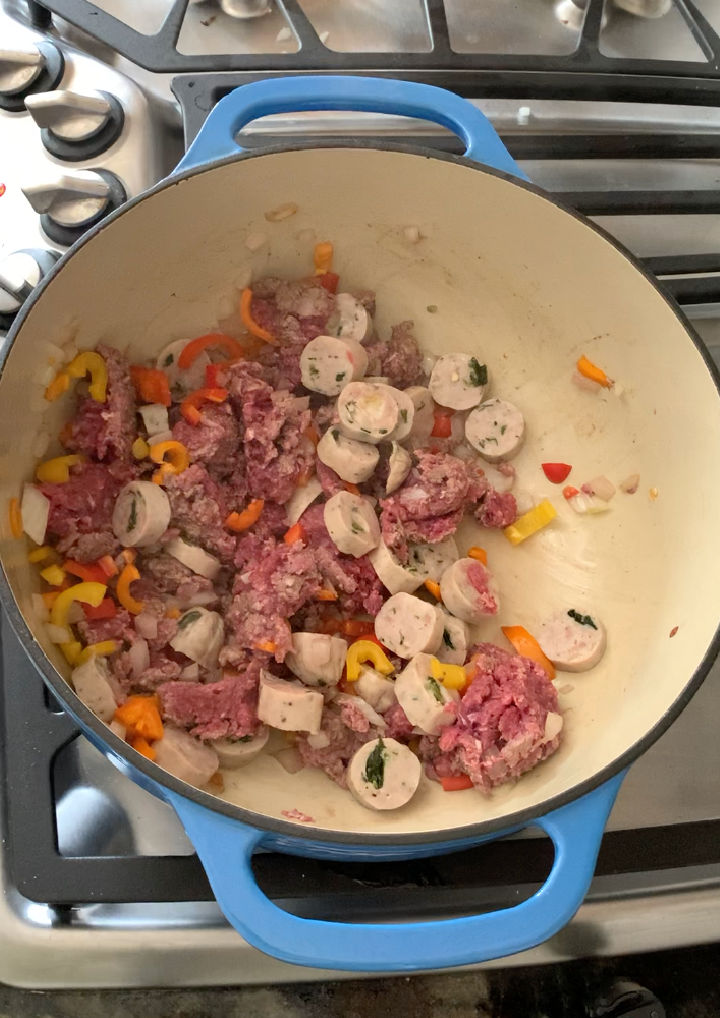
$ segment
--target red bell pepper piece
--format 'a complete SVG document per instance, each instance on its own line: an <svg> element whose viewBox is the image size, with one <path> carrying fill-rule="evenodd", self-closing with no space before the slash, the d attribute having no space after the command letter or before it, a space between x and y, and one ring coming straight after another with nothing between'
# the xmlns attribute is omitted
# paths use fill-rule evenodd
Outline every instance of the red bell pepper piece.
<svg viewBox="0 0 720 1018"><path fill-rule="evenodd" d="M168 377L162 370L144 367L139 365L130 365L131 378L139 399L146 403L157 403L167 407L171 405L171 396Z"/></svg>
<svg viewBox="0 0 720 1018"><path fill-rule="evenodd" d="M563 482L568 476L572 468L569 464L557 462L549 462L541 464L543 471L548 479L551 483L559 484Z"/></svg>
<svg viewBox="0 0 720 1018"><path fill-rule="evenodd" d="M211 333L199 337L189 342L182 350L178 359L178 367L184 370L188 369L202 352L209 348L220 348L227 352L231 359L244 357L244 351L242 345L235 339L222 333Z"/></svg>
<svg viewBox="0 0 720 1018"><path fill-rule="evenodd" d="M96 608L88 604L82 604L82 608L86 619L90 621L114 618L117 614L117 607L114 601L111 597L105 597Z"/></svg>
<svg viewBox="0 0 720 1018"><path fill-rule="evenodd" d="M473 787L473 783L468 775L454 775L439 779L444 790L448 792L468 789Z"/></svg>
<svg viewBox="0 0 720 1018"><path fill-rule="evenodd" d="M454 411L442 409L435 409L434 424L431 434L432 437L441 438L447 438L451 436L452 430L452 423L451 419Z"/></svg>
<svg viewBox="0 0 720 1018"><path fill-rule="evenodd" d="M318 277L319 284L332 293L336 293L339 282L339 275L334 272L330 271L324 273Z"/></svg>
<svg viewBox="0 0 720 1018"><path fill-rule="evenodd" d="M63 569L67 572L87 582L95 582L106 584L108 579L108 574L99 562L91 563L80 563L74 560L68 559L63 564Z"/></svg>

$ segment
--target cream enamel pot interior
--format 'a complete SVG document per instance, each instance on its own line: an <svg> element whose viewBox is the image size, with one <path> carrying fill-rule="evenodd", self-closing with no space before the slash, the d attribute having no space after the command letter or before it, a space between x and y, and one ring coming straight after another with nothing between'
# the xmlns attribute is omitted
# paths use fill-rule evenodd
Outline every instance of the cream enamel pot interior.
<svg viewBox="0 0 720 1018"><path fill-rule="evenodd" d="M482 628L482 638L504 644L499 625L522 623L532 632L543 616L562 607L596 612L608 626L608 650L601 664L588 674L559 676L565 731L560 751L520 781L486 798L473 790L451 794L426 781L409 807L389 815L367 811L318 771L290 776L269 756L227 776L222 800L184 785L132 751L89 712L66 684L67 667L33 618L30 595L40 587L24 540L12 540L2 513L3 603L34 665L89 738L132 778L176 808L208 872L221 908L250 942L287 960L317 966L383 971L463 964L520 950L548 937L575 912L590 880L601 833L624 767L665 730L698 686L716 653L719 608L720 400L709 358L676 307L629 256L594 226L525 181L480 113L448 92L409 83L353 78L302 78L253 83L232 93L216 107L175 175L131 202L76 244L28 301L12 330L0 380L1 494L5 504L32 475L38 433L58 431L69 410L68 399L47 405L39 378L52 353L47 343L113 344L143 361L169 341L210 331L249 276L306 274L315 240L332 239L343 288L370 287L377 291L379 333L409 317L427 351L471 350L489 364L492 392L518 403L526 415L528 438L516 461L520 488L552 500L559 514L552 526L515 548L500 533L483 531L482 540L503 593L501 615ZM556 841L556 860L548 883L535 897L511 910L441 922L356 926L301 920L270 904L254 884L248 858L258 845L295 853L365 859L418 856L460 848L534 821ZM233 139L242 125L264 113L315 108L367 109L421 116L450 126L467 141L469 159L420 150L349 145L242 153ZM617 481L637 471L641 484L635 496L618 493L604 516L578 517L539 470L545 459L570 462L576 481L604 473ZM583 353L602 365L623 389L596 396L571 385L574 362ZM271 222L263 214L291 201L298 209L291 217ZM290 822L283 813L295 809L314 818L312 825ZM259 232L268 242L252 254L245 239ZM423 239L411 244L402 231L416 225Z"/></svg>

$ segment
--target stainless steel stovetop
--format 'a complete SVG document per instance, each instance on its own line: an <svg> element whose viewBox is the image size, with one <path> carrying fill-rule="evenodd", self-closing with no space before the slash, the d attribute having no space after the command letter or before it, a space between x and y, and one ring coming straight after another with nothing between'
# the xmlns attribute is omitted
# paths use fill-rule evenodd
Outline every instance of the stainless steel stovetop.
<svg viewBox="0 0 720 1018"><path fill-rule="evenodd" d="M87 219L104 215L108 194L100 170L114 174L130 197L169 172L189 140L222 92L259 73L327 67L336 59L379 73L398 73L456 87L486 111L529 176L602 223L664 278L720 360L720 87L713 26L720 26L720 0L680 5L668 0L523 0L514 5L447 0L443 32L436 0L311 0L205 0L185 6L184 0L101 0L93 9L101 41L88 35L85 0L46 0L63 17L52 21L38 4L0 0L0 97L51 72L35 48L53 42L64 58L63 74L27 110L0 110L0 331L37 280L45 251L60 251ZM331 974L280 964L249 947L222 919L174 813L122 776L53 708L3 619L0 718L5 793L0 802L0 981L23 986L204 985L319 979ZM720 666L716 666L679 721L630 771L613 811L591 891L572 923L547 944L496 964L534 964L599 954L618 954L720 940L720 743ZM456 914L470 907L500 907L532 892L548 860L544 841L525 836L440 860L377 868L328 865L273 856L258 858L258 874L268 892L286 907L308 915L402 919ZM398 118L315 114L275 117L250 126L247 143L331 134L414 138L446 148L455 144L445 133ZM121 132L105 150L96 145L111 116L104 92L116 97L125 112ZM152 38L174 19L174 49L153 54ZM64 142L57 155L47 151L41 127ZM591 34L597 45L584 70L577 64ZM105 14L128 21L131 30L119 34ZM688 9L707 18L690 25ZM186 71L171 88L171 72ZM610 71L622 68L625 86Z"/></svg>

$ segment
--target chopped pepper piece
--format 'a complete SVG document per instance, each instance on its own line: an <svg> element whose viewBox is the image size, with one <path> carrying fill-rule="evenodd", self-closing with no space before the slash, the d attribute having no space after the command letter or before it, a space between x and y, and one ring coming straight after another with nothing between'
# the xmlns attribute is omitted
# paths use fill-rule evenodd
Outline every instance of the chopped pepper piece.
<svg viewBox="0 0 720 1018"><path fill-rule="evenodd" d="M180 407L182 415L190 424L197 425L202 417L200 410L198 409L200 405L207 402L222 403L228 398L228 390L224 388L201 388L187 395L183 400Z"/></svg>
<svg viewBox="0 0 720 1018"><path fill-rule="evenodd" d="M434 425L431 434L432 437L441 438L446 438L451 436L452 430L452 416L454 411L444 409L436 408L434 415Z"/></svg>
<svg viewBox="0 0 720 1018"><path fill-rule="evenodd" d="M453 775L441 778L440 781L444 791L449 792L469 789L473 787L473 782L467 774L461 775Z"/></svg>
<svg viewBox="0 0 720 1018"><path fill-rule="evenodd" d="M128 735L132 737L139 736L150 741L155 741L163 737L164 729L158 706L157 696L132 695L120 706L115 710L114 719L125 725Z"/></svg>
<svg viewBox="0 0 720 1018"><path fill-rule="evenodd" d="M336 293L339 282L339 276L336 272L329 271L320 276L318 280L321 286L331 293Z"/></svg>
<svg viewBox="0 0 720 1018"><path fill-rule="evenodd" d="M298 521L285 532L283 539L285 544L289 545L305 539L305 533L301 523Z"/></svg>
<svg viewBox="0 0 720 1018"><path fill-rule="evenodd" d="M567 477L571 471L572 467L570 464L555 462L547 462L541 464L542 469L549 481L556 484L562 483Z"/></svg>
<svg viewBox="0 0 720 1018"><path fill-rule="evenodd" d="M150 743L141 736L136 736L130 740L130 747L148 759L154 761L156 757L156 751Z"/></svg>
<svg viewBox="0 0 720 1018"><path fill-rule="evenodd" d="M149 457L150 447L143 437L138 436L133 443L131 449L133 457L139 460Z"/></svg>
<svg viewBox="0 0 720 1018"><path fill-rule="evenodd" d="M157 368L150 368L139 365L130 365L130 372L132 381L139 399L144 403L155 404L160 404L166 407L170 406L172 401L168 376L165 372Z"/></svg>
<svg viewBox="0 0 720 1018"><path fill-rule="evenodd" d="M69 468L85 461L85 456L78 454L70 454L54 458L39 464L36 470L36 477L39 481L53 483L66 483L69 479Z"/></svg>
<svg viewBox="0 0 720 1018"><path fill-rule="evenodd" d="M113 618L117 615L117 608L114 600L110 597L105 597L101 603L95 607L85 604L82 607L86 619L91 620L97 620Z"/></svg>
<svg viewBox="0 0 720 1018"><path fill-rule="evenodd" d="M63 564L63 569L72 575L84 580L91 582L105 583L110 575L98 562L92 563L80 563L71 559L67 559Z"/></svg>
<svg viewBox="0 0 720 1018"><path fill-rule="evenodd" d="M18 538L22 537L23 533L23 522L19 499L14 497L9 500L8 511L10 529L13 537Z"/></svg>
<svg viewBox="0 0 720 1018"><path fill-rule="evenodd" d="M65 371L60 371L53 380L47 387L44 394L45 399L49 402L53 402L66 392L70 385L70 375Z"/></svg>
<svg viewBox="0 0 720 1018"><path fill-rule="evenodd" d="M40 573L41 576L49 585L59 587L65 582L66 575L63 569L59 566L55 564L42 569Z"/></svg>
<svg viewBox="0 0 720 1018"><path fill-rule="evenodd" d="M557 513L552 504L547 500L543 500L529 511L518 518L515 523L505 528L503 533L513 546L519 544L546 526L556 517Z"/></svg>
<svg viewBox="0 0 720 1018"><path fill-rule="evenodd" d="M352 643L348 649L346 659L347 681L354 682L359 678L361 664L370 661L375 669L387 676L394 671L394 667L379 645L369 639L359 639Z"/></svg>
<svg viewBox="0 0 720 1018"><path fill-rule="evenodd" d="M429 579L424 581L424 585L427 590L439 601L441 600L441 591L440 584L433 580Z"/></svg>
<svg viewBox="0 0 720 1018"><path fill-rule="evenodd" d="M251 288L245 288L241 295L239 308L241 320L247 331L265 342L276 345L278 344L278 340L269 332L265 329L257 324L252 317L251 310L253 296Z"/></svg>
<svg viewBox="0 0 720 1018"><path fill-rule="evenodd" d="M108 372L105 361L101 355L93 351L85 351L77 355L70 363L67 368L68 375L72 378L82 378L89 373L91 377L88 390L92 398L97 402L104 403L107 397Z"/></svg>
<svg viewBox="0 0 720 1018"><path fill-rule="evenodd" d="M71 586L60 592L54 602L51 609L51 622L58 626L66 626L68 622L68 615L70 607L75 601L97 607L105 597L107 590L106 584L95 582L82 582Z"/></svg>
<svg viewBox="0 0 720 1018"><path fill-rule="evenodd" d="M144 607L144 602L137 601L132 595L130 591L130 584L141 577L137 567L131 564L127 564L123 569L118 578L116 588L117 598L121 605L127 609L131 614L140 614Z"/></svg>
<svg viewBox="0 0 720 1018"><path fill-rule="evenodd" d="M609 378L603 370L583 355L578 360L576 364L577 369L580 374L606 388L611 388L614 384L613 380Z"/></svg>
<svg viewBox="0 0 720 1018"><path fill-rule="evenodd" d="M241 532L250 528L259 519L264 507L264 499L256 499L251 501L245 509L241 512L231 512L225 520L225 526L236 532Z"/></svg>
<svg viewBox="0 0 720 1018"><path fill-rule="evenodd" d="M449 689L454 689L459 691L464 689L468 683L468 679L464 667L460 665L455 665L443 663L432 656L430 666L431 676Z"/></svg>
<svg viewBox="0 0 720 1018"><path fill-rule="evenodd" d="M155 443L149 447L150 457L154 462L161 464L160 469L153 474L152 480L160 485L168 474L178 474L186 470L190 462L189 451L183 443L175 440L168 440L163 442Z"/></svg>
<svg viewBox="0 0 720 1018"><path fill-rule="evenodd" d="M486 550L479 546L473 546L467 550L467 557L475 559L479 561L484 565L487 565L487 554Z"/></svg>
<svg viewBox="0 0 720 1018"><path fill-rule="evenodd" d="M242 345L235 339L223 333L211 333L200 336L188 342L183 348L178 359L178 367L184 370L190 368L200 354L209 348L218 348L226 351L231 359L236 359L244 357L245 351Z"/></svg>
<svg viewBox="0 0 720 1018"><path fill-rule="evenodd" d="M31 551L28 555L28 561L32 563L37 563L45 560L53 554L53 550L48 544Z"/></svg>
<svg viewBox="0 0 720 1018"><path fill-rule="evenodd" d="M83 664L92 657L97 656L108 656L113 653L118 649L119 645L116 640L105 640L86 646L79 655L77 661L78 664Z"/></svg>
<svg viewBox="0 0 720 1018"><path fill-rule="evenodd" d="M332 264L334 250L332 242L321 242L315 245L314 252L315 276L322 276L330 271Z"/></svg>
<svg viewBox="0 0 720 1018"><path fill-rule="evenodd" d="M536 662L546 673L551 680L555 678L556 673L554 667L543 651L537 640L522 626L503 626L502 631L519 655Z"/></svg>
<svg viewBox="0 0 720 1018"><path fill-rule="evenodd" d="M61 650L69 664L74 667L77 663L82 650L82 644L76 640L75 640L59 645Z"/></svg>

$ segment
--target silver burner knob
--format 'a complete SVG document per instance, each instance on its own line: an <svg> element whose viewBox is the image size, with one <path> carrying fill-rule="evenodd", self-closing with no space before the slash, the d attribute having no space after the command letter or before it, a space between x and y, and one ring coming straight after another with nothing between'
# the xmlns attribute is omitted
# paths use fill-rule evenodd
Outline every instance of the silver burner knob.
<svg viewBox="0 0 720 1018"><path fill-rule="evenodd" d="M58 252L41 249L17 250L0 261L0 327L7 328L17 312L40 280L51 268L59 256Z"/></svg>
<svg viewBox="0 0 720 1018"><path fill-rule="evenodd" d="M20 50L0 49L0 93L8 96L15 95L28 89L40 75L45 65L44 57L36 47L33 46L27 49Z"/></svg>
<svg viewBox="0 0 720 1018"><path fill-rule="evenodd" d="M41 224L47 235L59 243L70 244L86 230L101 220L104 216L124 202L126 195L123 185L115 175L105 170L78 170L59 174L51 179L21 188L35 211L41 214Z"/></svg>
<svg viewBox="0 0 720 1018"><path fill-rule="evenodd" d="M57 158L66 161L78 161L94 158L111 146L121 134L125 117L122 107L116 98L107 92L93 91L82 94L66 90L56 90L27 96L25 106L41 130L41 136L46 149Z"/></svg>

